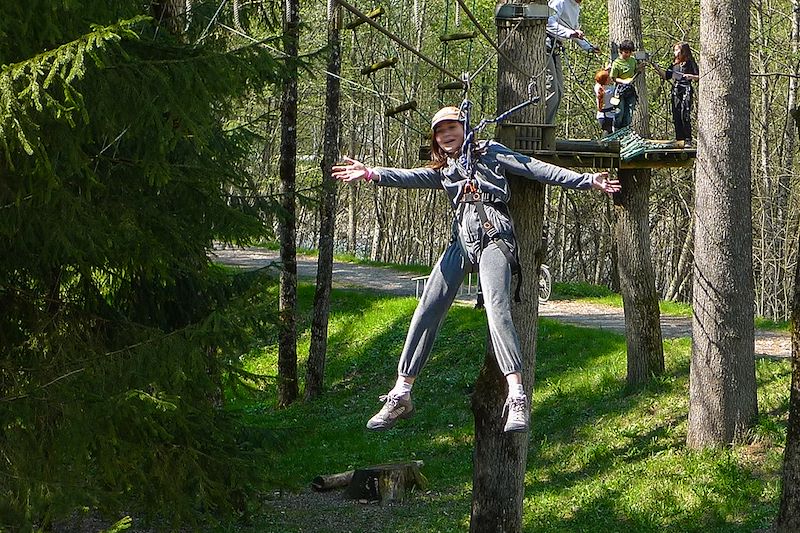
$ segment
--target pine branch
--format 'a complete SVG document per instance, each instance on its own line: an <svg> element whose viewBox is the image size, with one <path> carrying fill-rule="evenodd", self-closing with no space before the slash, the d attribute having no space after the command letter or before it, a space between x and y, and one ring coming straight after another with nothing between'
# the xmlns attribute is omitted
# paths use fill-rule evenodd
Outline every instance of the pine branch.
<svg viewBox="0 0 800 533"><path fill-rule="evenodd" d="M133 28L149 18L140 16L108 26L92 26L92 32L52 50L46 51L24 61L2 66L0 73L0 137L9 165L13 169L8 139L16 139L22 149L30 156L37 152L41 154L45 152L38 139L36 123L30 115L34 112L49 112L54 119L66 121L70 126L75 126L74 114L78 113L85 123L89 120L82 94L73 86L76 81L82 79L86 72L85 57L89 55L99 69L106 65L105 52L124 39L139 39ZM55 85L63 91L60 97L54 94Z"/></svg>

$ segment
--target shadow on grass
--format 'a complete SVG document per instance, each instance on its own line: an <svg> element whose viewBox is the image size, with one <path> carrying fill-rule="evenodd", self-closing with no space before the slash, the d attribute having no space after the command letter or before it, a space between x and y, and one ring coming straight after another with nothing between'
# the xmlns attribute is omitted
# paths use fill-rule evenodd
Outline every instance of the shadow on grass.
<svg viewBox="0 0 800 533"><path fill-rule="evenodd" d="M747 470L728 460L694 456L683 449L689 362L685 342L668 355L667 373L638 388L625 385L625 341L621 335L540 320L536 376L527 475L525 520L529 531L749 531L760 514L745 511L762 500L763 483L755 483ZM474 439L470 394L484 356L486 325L484 313L465 307L453 307L441 331L431 359L413 389L417 415L387 432L368 432L363 424L381 405L376 399L394 384L397 361L416 301L351 290L333 290L325 394L313 402L299 402L279 412L266 404L253 406L252 417L281 432L287 449L277 464L291 490L301 489L314 477L373 464L421 459L431 486L419 509L409 506L391 516L392 524L374 524L374 531L459 531L468 522ZM299 329L307 339L314 288L302 287ZM285 530L304 530L300 512L296 529L284 522ZM439 499L448 513L436 513ZM702 470L694 478L690 468Z"/></svg>
<svg viewBox="0 0 800 533"><path fill-rule="evenodd" d="M625 348L623 336L566 326L541 320L537 362L537 384L532 414L531 446L528 459L527 505L533 512L525 514L531 531L751 531L770 522L772 503L764 501L765 484L749 468L739 463L733 450L692 452L685 449L690 344L686 341L667 342L667 372L636 388L625 384ZM586 370L591 364L599 366L593 373Z"/></svg>

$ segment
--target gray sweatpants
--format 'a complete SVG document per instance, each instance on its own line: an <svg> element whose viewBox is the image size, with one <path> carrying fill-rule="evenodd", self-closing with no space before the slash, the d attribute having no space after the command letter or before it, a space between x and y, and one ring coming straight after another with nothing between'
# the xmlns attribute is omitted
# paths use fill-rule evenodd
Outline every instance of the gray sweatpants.
<svg viewBox="0 0 800 533"><path fill-rule="evenodd" d="M560 55L557 51L552 53L547 54L545 83L546 105L546 111L545 124L555 124L557 112L564 93L564 81Z"/></svg>
<svg viewBox="0 0 800 533"><path fill-rule="evenodd" d="M462 253L459 243L453 241L433 268L412 319L398 365L398 375L405 377L417 376L429 358L436 337L467 273L473 269ZM505 376L522 370L519 338L512 321L510 295L512 273L508 260L495 243L491 242L481 253L479 264L479 275L491 338L499 367Z"/></svg>

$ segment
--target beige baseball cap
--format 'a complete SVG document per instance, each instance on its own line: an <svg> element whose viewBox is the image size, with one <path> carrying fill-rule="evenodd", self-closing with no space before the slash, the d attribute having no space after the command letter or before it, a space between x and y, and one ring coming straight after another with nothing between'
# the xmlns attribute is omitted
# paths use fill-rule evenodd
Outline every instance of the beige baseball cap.
<svg viewBox="0 0 800 533"><path fill-rule="evenodd" d="M435 130L436 126L442 122L447 121L460 121L460 109L452 106L448 106L443 108L436 112L432 118L431 123L431 129Z"/></svg>

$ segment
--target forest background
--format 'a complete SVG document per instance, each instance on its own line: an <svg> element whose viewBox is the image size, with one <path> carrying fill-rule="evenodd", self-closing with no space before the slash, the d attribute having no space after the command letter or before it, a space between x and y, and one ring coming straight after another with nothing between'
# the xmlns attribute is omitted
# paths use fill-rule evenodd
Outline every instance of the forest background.
<svg viewBox="0 0 800 533"><path fill-rule="evenodd" d="M0 525L46 524L87 501L114 507L137 498L156 512L169 505L178 520L205 506L214 511L240 508L250 489L258 484L247 457L270 435L238 424L221 406L223 391L236 391L258 378L245 372L238 357L250 347L242 331L274 320L274 301L263 298L263 280L256 276L231 278L207 264L206 253L213 240L242 244L275 238L282 213L278 204L281 86L298 66L297 186L297 245L314 248L318 241L325 88L325 5L302 4L298 62L285 59L280 4L268 2L192 2L191 16L174 17L176 2L103 2L34 0L0 5L0 121L2 145L0 297L0 419L2 423ZM741 82L752 85L753 255L757 314L782 321L789 315L797 250L796 128L789 111L795 107L799 69L797 2L780 0L751 4L751 72L742 72ZM447 78L386 37L364 25L343 32L341 151L374 165L415 166L434 110L461 102L462 91L436 89ZM336 249L382 262L431 264L450 237L451 209L437 192L385 190L368 184L342 190L337 204ZM453 0L385 1L381 24L454 73L480 71L469 92L477 116L495 115L496 56L483 38L443 44L437 36L475 28ZM557 281L584 281L616 288L612 204L562 190L548 190L546 198L547 261ZM691 301L693 169L658 170L651 189L650 235L657 288L662 298ZM558 138L598 138L591 87L594 72L608 63L607 9L601 0L583 2L582 29L604 52L592 57L571 46L565 53L566 94L558 120ZM670 64L673 42L687 40L698 57L699 4L644 1L641 6L645 48L660 65ZM668 84L647 70L653 138L672 138ZM485 28L493 28L494 2L471 0L471 9ZM397 56L396 66L362 76L363 67ZM417 109L390 116L388 110L414 99Z"/></svg>

